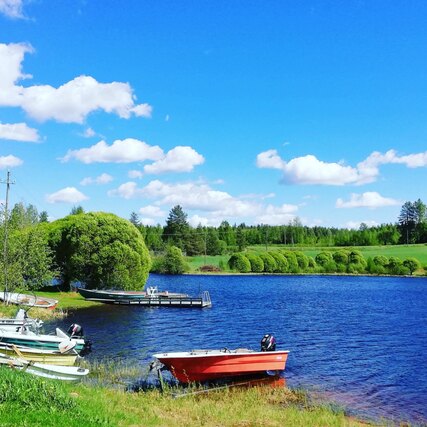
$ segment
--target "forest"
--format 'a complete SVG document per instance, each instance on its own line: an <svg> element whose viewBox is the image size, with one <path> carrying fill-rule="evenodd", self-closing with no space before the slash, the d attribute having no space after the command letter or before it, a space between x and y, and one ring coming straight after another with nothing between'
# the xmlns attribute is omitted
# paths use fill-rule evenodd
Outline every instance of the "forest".
<svg viewBox="0 0 427 427"><path fill-rule="evenodd" d="M395 224L384 224L374 227L368 227L363 223L358 230L321 227L306 227L297 219L286 225L281 226L233 224L223 221L218 227L190 226L185 211L178 205L172 208L164 226L143 226L137 213L132 212L128 221L111 213L95 212L86 212L79 206L73 208L68 216L50 223L47 212L39 213L33 205L15 204L10 212L3 211L0 233L4 248L0 256L0 267L4 273L0 277L0 289L18 289L39 290L53 283L59 283L67 290L72 282L82 282L89 288L118 288L132 290L142 289L150 271L166 274L181 274L189 270L186 257L225 255L228 261L217 266L212 271L226 271L272 273L327 273L412 274L422 266L416 258L401 260L395 257L376 256L366 259L354 248L360 246L427 243L427 228L426 205L420 200L405 203ZM319 247L319 253L310 258L295 248ZM329 247L342 247L342 250L324 251ZM263 249L246 251L247 247ZM279 246L278 250L270 250L272 246Z"/></svg>

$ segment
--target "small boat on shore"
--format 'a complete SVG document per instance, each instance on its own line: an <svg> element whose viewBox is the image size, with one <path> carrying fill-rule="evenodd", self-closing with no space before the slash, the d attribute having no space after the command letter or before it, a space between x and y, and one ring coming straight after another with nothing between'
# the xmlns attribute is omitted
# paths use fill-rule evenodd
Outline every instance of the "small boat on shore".
<svg viewBox="0 0 427 427"><path fill-rule="evenodd" d="M71 350L62 354L60 350L47 350L16 346L8 344L2 344L0 341L0 352L3 356L12 357L18 357L30 362L40 363L44 364L66 366L73 366L79 357L76 351Z"/></svg>
<svg viewBox="0 0 427 427"><path fill-rule="evenodd" d="M158 291L157 287L150 287L145 291L106 290L92 290L78 287L78 291L85 299L105 303L124 305L157 306L167 307L190 308L203 308L212 306L211 301L208 291L204 291L199 297L192 297L187 294L164 291Z"/></svg>
<svg viewBox="0 0 427 427"><path fill-rule="evenodd" d="M27 306L39 308L53 309L58 305L58 300L50 298L33 295L24 294L15 292L0 292L0 299L6 303L14 304L22 306Z"/></svg>
<svg viewBox="0 0 427 427"><path fill-rule="evenodd" d="M58 365L34 362L25 358L24 354L18 351L19 354L14 357L0 351L0 365L5 365L13 369L17 369L34 375L46 378L67 381L79 381L89 373L89 370L81 367L69 366L62 366Z"/></svg>
<svg viewBox="0 0 427 427"><path fill-rule="evenodd" d="M27 326L23 326L19 331L15 331L8 329L0 329L0 348L5 345L14 345L20 349L33 350L60 351L65 352L72 348L76 354L84 355L89 353L91 349L91 342L87 340L83 337L83 329L78 324L72 324L68 330L68 334L56 327L54 334L41 334L36 331L30 330Z"/></svg>
<svg viewBox="0 0 427 427"><path fill-rule="evenodd" d="M20 332L21 328L25 327L35 332L39 331L43 325L43 321L39 319L34 319L29 317L27 313L24 309L19 309L15 317L13 318L0 318L0 330L8 330L16 332Z"/></svg>
<svg viewBox="0 0 427 427"><path fill-rule="evenodd" d="M273 336L266 334L261 341L261 351L257 351L239 348L232 350L225 348L217 350L195 350L187 352L177 352L157 354L152 356L162 363L180 382L186 383L191 382L200 382L225 378L261 374L276 374L284 370L289 352L288 350L276 350L275 340Z"/></svg>

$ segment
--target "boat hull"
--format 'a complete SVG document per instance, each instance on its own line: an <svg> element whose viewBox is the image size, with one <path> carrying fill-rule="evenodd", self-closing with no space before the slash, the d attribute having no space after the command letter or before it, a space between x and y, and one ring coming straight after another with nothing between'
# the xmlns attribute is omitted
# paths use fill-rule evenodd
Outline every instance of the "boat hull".
<svg viewBox="0 0 427 427"><path fill-rule="evenodd" d="M30 362L35 362L45 364L67 366L73 366L76 361L78 356L77 353L63 354L59 352L36 350L26 348L18 347L18 352L11 347L0 346L0 352L8 356L15 357L19 356L26 360Z"/></svg>
<svg viewBox="0 0 427 427"><path fill-rule="evenodd" d="M173 353L157 354L153 356L165 365L178 380L184 383L193 382L200 382L222 378L259 374L268 371L284 371L289 351L259 352L247 352L206 350L186 353Z"/></svg>

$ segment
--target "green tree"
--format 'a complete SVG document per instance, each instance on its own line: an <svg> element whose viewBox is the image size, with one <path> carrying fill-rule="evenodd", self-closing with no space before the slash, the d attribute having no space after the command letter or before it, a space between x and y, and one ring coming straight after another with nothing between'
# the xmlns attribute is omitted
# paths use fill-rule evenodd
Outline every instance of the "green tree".
<svg viewBox="0 0 427 427"><path fill-rule="evenodd" d="M244 226L240 226L237 228L236 237L236 241L238 248L239 251L243 251L246 247L247 245L246 241L246 237L244 229Z"/></svg>
<svg viewBox="0 0 427 427"><path fill-rule="evenodd" d="M181 250L177 247L173 246L169 246L166 251L164 258L164 273L174 275L182 274L189 271L189 267L187 262L186 262Z"/></svg>
<svg viewBox="0 0 427 427"><path fill-rule="evenodd" d="M140 223L139 214L133 211L130 216L129 220L134 226L139 227Z"/></svg>
<svg viewBox="0 0 427 427"><path fill-rule="evenodd" d="M178 247L182 250L186 250L186 245L189 235L190 226L187 220L187 214L185 213L180 205L175 205L171 210L168 216L165 227L163 233L163 240L169 244L169 245Z"/></svg>
<svg viewBox="0 0 427 427"><path fill-rule="evenodd" d="M96 288L100 289L117 288L128 290L138 290L143 288L148 277L151 261L141 233L128 221L114 215L100 212L92 213L71 215L46 225L49 232L49 243L55 254L55 259L63 282L66 287L74 280L82 281L91 289Z"/></svg>
<svg viewBox="0 0 427 427"><path fill-rule="evenodd" d="M76 206L73 206L73 207L70 212L70 215L75 215L84 214L85 212L82 206L80 205Z"/></svg>
<svg viewBox="0 0 427 427"><path fill-rule="evenodd" d="M47 211L42 211L39 215L39 223L45 223L49 222L48 214Z"/></svg>
<svg viewBox="0 0 427 427"><path fill-rule="evenodd" d="M407 268L409 271L411 276L412 275L414 274L412 273L421 267L421 265L417 258L412 257L408 258L406 258L403 262L403 266Z"/></svg>

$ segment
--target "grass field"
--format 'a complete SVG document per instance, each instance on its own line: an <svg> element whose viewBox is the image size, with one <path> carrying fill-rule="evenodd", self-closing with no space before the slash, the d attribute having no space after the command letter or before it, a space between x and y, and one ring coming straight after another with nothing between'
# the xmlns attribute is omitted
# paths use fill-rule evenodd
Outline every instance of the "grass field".
<svg viewBox="0 0 427 427"><path fill-rule="evenodd" d="M384 246L377 246L355 247L353 248L361 251L365 259L379 255L383 255L387 257L394 256L399 258L402 260L406 258L413 257L418 259L422 266L427 266L427 244L420 244L418 245L406 245ZM217 256L202 256L188 257L188 261L190 265L191 272L195 272L199 268L204 265L211 265L218 266L221 260L226 265L230 255L221 255ZM266 250L277 250L281 249L294 250L300 250L308 256L314 257L320 252L324 250L330 251L334 251L342 249L348 249L350 248L336 247L294 247L279 245L269 245ZM266 251L265 245L258 245L256 246L251 246L246 249L247 252L261 252Z"/></svg>
<svg viewBox="0 0 427 427"><path fill-rule="evenodd" d="M133 393L126 392L121 389L96 386L88 382L82 384L72 385L42 379L20 372L15 372L6 367L0 367L0 426L41 426L45 427L62 425L70 427L95 426L261 426L362 426L367 424L345 416L343 411L328 405L314 405L309 403L304 393L291 391L286 388L259 387L242 389L225 389L199 394L192 394L179 398L174 398L170 393L180 391L172 389L163 393L156 390L147 392Z"/></svg>

